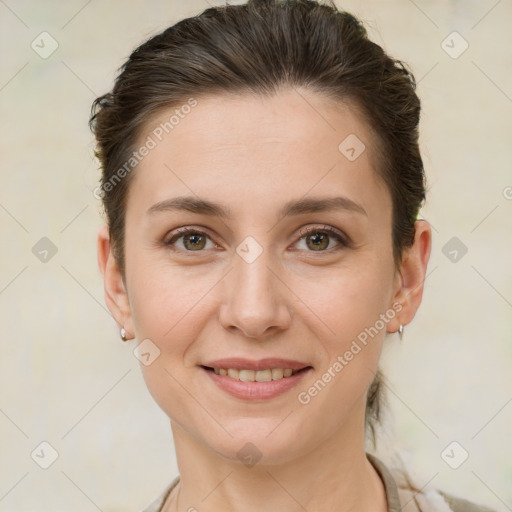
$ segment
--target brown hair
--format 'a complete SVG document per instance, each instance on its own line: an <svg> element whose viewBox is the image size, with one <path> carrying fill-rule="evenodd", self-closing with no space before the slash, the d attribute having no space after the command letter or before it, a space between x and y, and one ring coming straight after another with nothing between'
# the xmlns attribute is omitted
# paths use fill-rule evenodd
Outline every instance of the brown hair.
<svg viewBox="0 0 512 512"><path fill-rule="evenodd" d="M124 232L126 200L138 137L147 123L163 110L189 101L203 94L251 92L259 94L275 94L281 86L303 87L339 101L351 101L363 113L369 127L376 135L379 157L377 171L387 186L393 202L392 227L393 256L397 267L401 263L403 250L413 244L414 224L425 197L425 177L418 142L420 102L416 94L414 77L403 63L388 56L380 46L370 40L361 22L349 13L338 10L335 4L324 5L312 0L249 0L247 4L209 8L197 16L182 20L141 44L120 69L112 91L97 98L92 106L89 124L97 140L97 156L102 166L101 191L114 255L125 279ZM367 393L366 424L375 443L375 423L380 421L381 402L383 398L381 374L379 370Z"/></svg>

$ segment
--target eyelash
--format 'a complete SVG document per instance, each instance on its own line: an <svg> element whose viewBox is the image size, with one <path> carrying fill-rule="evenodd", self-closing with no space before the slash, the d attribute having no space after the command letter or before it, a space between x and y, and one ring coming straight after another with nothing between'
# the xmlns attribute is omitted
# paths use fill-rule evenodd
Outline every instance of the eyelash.
<svg viewBox="0 0 512 512"><path fill-rule="evenodd" d="M323 228L311 227L306 228L299 233L299 238L297 242L312 234L322 234L327 235L335 239L341 247L350 247L349 241L340 233L336 230L325 225ZM190 227L178 229L172 237L163 244L166 246L172 247L177 240L189 234L195 234L209 238L211 240L210 236L206 232ZM340 247L319 251L319 253L329 253L340 249ZM195 252L204 252L204 250L196 251L185 251L174 249L173 250L192 253ZM306 251L314 253L318 251Z"/></svg>
<svg viewBox="0 0 512 512"><path fill-rule="evenodd" d="M299 233L299 241L309 235L314 234L326 234L333 238L342 246L348 247L349 244L346 238L339 232L333 228L327 226L322 227L324 228L310 227L306 228ZM333 250L333 248L326 251L318 251L321 252L329 252ZM311 252L316 252L314 251L308 251Z"/></svg>

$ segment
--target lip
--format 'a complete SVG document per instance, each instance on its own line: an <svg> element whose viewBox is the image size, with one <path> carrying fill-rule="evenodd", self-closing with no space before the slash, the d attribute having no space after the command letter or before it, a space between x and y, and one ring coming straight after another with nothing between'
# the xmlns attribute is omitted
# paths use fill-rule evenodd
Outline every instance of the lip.
<svg viewBox="0 0 512 512"><path fill-rule="evenodd" d="M251 360L243 358L225 358L203 363L202 366L206 366L211 368L238 369L238 370L245 369L257 371L260 370L278 368L298 370L311 366L310 364L297 361L279 358L265 358L257 360Z"/></svg>
<svg viewBox="0 0 512 512"><path fill-rule="evenodd" d="M248 401L259 401L271 399L283 394L296 386L309 372L314 371L312 367L305 368L290 376L267 382L249 382L239 381L227 376L218 375L203 366L199 368L224 392L234 397Z"/></svg>

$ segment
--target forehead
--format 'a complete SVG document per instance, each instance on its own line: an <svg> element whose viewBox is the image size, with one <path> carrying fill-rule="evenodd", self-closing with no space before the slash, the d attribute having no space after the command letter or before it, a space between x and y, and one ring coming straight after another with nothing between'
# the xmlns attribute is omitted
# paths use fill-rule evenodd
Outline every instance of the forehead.
<svg viewBox="0 0 512 512"><path fill-rule="evenodd" d="M138 147L151 139L155 145L136 167L129 193L131 203L155 203L171 196L197 194L202 197L208 196L220 202L238 202L246 209L257 197L268 208L273 198L281 204L293 197L334 191L359 196L362 202L377 202L381 208L389 206L390 199L373 165L377 160L373 133L357 109L349 103L332 100L311 91L290 88L269 96L250 94L223 94L197 97L195 107L181 108L179 104L160 112L147 123L139 136Z"/></svg>
<svg viewBox="0 0 512 512"><path fill-rule="evenodd" d="M358 107L352 102L336 100L312 91L298 88L285 88L272 95L261 95L248 92L213 94L194 99L195 107L189 107L190 99L152 116L142 129L142 138L151 134L161 142L173 142L177 148L182 138L189 139L193 130L194 136L201 145L196 148L202 152L211 149L237 150L237 145L243 145L246 151L262 143L306 143L302 149L310 149L315 150L321 147L324 151L329 147L336 152L343 137L349 134L348 130L369 142L373 136Z"/></svg>

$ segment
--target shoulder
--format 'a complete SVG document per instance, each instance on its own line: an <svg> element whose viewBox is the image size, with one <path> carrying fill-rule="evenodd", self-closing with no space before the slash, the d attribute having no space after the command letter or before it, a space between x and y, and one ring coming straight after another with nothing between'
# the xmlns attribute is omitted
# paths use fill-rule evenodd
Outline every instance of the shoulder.
<svg viewBox="0 0 512 512"><path fill-rule="evenodd" d="M367 454L369 459L377 470L383 481L388 499L388 512L495 512L494 510L486 506L459 497L455 495L436 488L427 488L424 482L429 479L413 470L407 469L400 458L394 460L389 466L373 455Z"/></svg>
<svg viewBox="0 0 512 512"><path fill-rule="evenodd" d="M399 490L400 500L403 504L401 508L401 512L497 512L489 507L470 501L438 489L425 490L411 489L406 490L402 488Z"/></svg>
<svg viewBox="0 0 512 512"><path fill-rule="evenodd" d="M444 499L449 505L451 510L455 512L495 512L494 510L486 506L475 503L462 498L457 497L451 494L439 490L438 492Z"/></svg>

